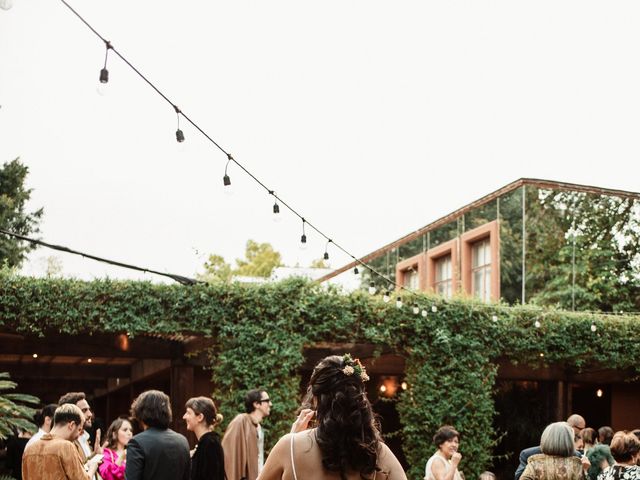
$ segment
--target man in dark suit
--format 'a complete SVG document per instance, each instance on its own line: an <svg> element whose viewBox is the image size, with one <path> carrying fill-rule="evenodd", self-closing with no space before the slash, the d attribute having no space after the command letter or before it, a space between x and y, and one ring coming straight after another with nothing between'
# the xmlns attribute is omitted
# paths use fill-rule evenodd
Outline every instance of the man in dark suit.
<svg viewBox="0 0 640 480"><path fill-rule="evenodd" d="M142 393L132 402L131 412L132 416L142 423L144 431L136 435L129 441L126 452L126 461L125 480L188 480L190 472L190 459L189 446L185 437L168 428L172 417L169 397L161 391L151 390Z"/></svg>

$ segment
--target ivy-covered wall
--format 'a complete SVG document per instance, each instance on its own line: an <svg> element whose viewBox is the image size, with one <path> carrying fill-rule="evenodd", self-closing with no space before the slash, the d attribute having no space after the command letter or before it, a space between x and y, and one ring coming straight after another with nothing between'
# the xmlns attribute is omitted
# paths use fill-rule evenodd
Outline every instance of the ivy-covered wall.
<svg viewBox="0 0 640 480"><path fill-rule="evenodd" d="M465 440L462 445L463 469L470 479L490 465L494 434L491 427L495 410L492 396L499 357L533 365L558 363L577 370L597 364L613 368L640 370L636 347L640 341L640 317L602 316L525 307L488 306L463 299L448 301L423 295L405 296L403 308L361 291L348 295L298 279L263 285L201 285L190 287L104 280L89 282L55 279L33 279L2 273L0 277L0 329L43 336L48 332L79 333L196 333L216 339L210 355L216 389L213 393L227 419L231 419L246 389L259 384L266 387L275 401L269 423L272 441L287 431L299 402L299 368L303 362L303 348L319 342L364 342L391 348L406 359L408 390L401 395L398 406L403 424L402 439L412 478L422 478L425 460L432 454L431 436L439 426L447 422L459 429ZM428 315L413 314L414 302Z"/></svg>

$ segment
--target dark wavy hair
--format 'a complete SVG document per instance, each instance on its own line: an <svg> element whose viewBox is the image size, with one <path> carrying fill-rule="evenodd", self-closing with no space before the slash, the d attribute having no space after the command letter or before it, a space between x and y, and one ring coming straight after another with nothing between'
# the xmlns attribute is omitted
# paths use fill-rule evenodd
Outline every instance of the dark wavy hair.
<svg viewBox="0 0 640 480"><path fill-rule="evenodd" d="M119 417L112 422L108 429L104 438L107 442L107 447L113 450L117 448L118 439L117 437L120 429L125 421L131 423L128 417Z"/></svg>
<svg viewBox="0 0 640 480"><path fill-rule="evenodd" d="M140 394L133 402L131 406L131 416L139 421L143 422L148 427L153 427L161 429L167 429L172 419L170 400L166 394L157 390L149 390Z"/></svg>
<svg viewBox="0 0 640 480"><path fill-rule="evenodd" d="M341 370L346 366L342 356L329 356L320 361L312 373L308 389L308 402L311 396L316 408L317 429L316 437L322 456L322 464L327 471L339 472L342 480L346 480L347 471L357 471L363 479L370 478L378 469L377 463L380 441L379 425L366 394L365 386L359 375L347 375Z"/></svg>

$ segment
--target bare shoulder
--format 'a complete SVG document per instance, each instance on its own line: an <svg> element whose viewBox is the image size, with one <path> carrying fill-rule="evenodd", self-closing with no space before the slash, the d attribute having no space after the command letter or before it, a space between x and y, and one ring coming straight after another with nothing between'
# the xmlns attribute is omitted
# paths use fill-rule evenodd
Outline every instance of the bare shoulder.
<svg viewBox="0 0 640 480"><path fill-rule="evenodd" d="M399 461L387 445L381 442L379 445L378 467L386 474L388 480L406 480L406 475Z"/></svg>

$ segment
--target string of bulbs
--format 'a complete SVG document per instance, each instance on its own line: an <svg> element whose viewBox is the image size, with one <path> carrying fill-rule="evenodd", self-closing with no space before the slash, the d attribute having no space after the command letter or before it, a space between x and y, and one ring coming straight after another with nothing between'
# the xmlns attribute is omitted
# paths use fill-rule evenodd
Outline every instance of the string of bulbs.
<svg viewBox="0 0 640 480"><path fill-rule="evenodd" d="M227 157L222 184L226 187L231 187L231 178L228 172L229 165L233 163L275 199L272 209L274 215L280 215L280 205L282 205L302 221L302 234L299 242L304 246L307 242L306 225L326 240L323 260L329 260L329 248L330 244L351 258L356 264L352 273L359 275L358 265L387 282L389 286L383 295L383 302L388 303L391 299L391 290L395 289L403 291L415 293L412 289L405 287L356 257L309 221L294 208L269 188L209 135L174 103L153 83L132 64L65 0L60 1L105 44L105 57L103 67L100 71L99 78L100 83L105 84L109 82L109 73L107 66L110 51L116 55L173 108L177 118L176 140L179 144L185 141L185 136L180 125L181 117L200 133ZM415 303L412 308L413 314L420 314L424 317L428 317L428 310ZM368 290L373 296L378 290L374 282L370 282ZM493 312L502 306L481 304L477 307L490 308ZM396 296L396 305L399 309L403 307L402 297ZM610 315L613 313L603 312L581 312L602 315ZM437 306L431 305L431 312L437 312ZM595 325L592 325L591 331L595 332ZM493 320L497 322L497 316L493 315Z"/></svg>
<svg viewBox="0 0 640 480"><path fill-rule="evenodd" d="M176 141L180 143L185 142L185 136L180 126L181 117L199 132L227 157L222 184L227 188L231 186L231 178L228 172L229 165L233 164L239 168L275 199L272 209L274 215L280 215L280 205L282 205L302 221L302 234L300 240L302 247L307 245L306 227L310 228L327 241L322 259L329 260L329 254L328 249L330 244L348 256L357 264L352 272L356 275L360 274L358 265L379 277L395 288L410 291L405 287L398 284L393 280L359 259L310 222L294 208L268 187L241 163L237 160L224 148L209 135L174 103L153 83L130 62L105 38L65 0L60 1L105 44L105 57L103 67L100 71L99 78L100 83L105 84L109 82L109 73L107 66L110 51L116 55L142 79L173 108L177 117Z"/></svg>

